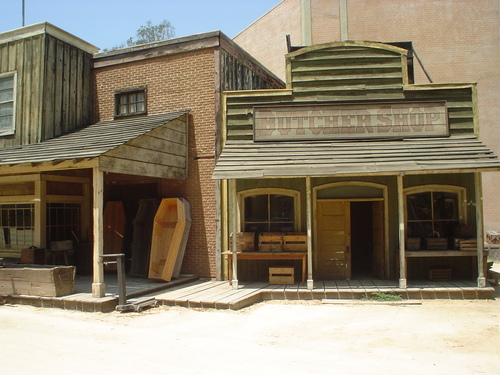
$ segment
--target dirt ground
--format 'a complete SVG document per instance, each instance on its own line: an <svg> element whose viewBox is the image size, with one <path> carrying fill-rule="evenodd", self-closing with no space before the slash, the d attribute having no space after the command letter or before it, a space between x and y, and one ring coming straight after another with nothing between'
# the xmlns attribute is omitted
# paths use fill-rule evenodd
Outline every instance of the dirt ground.
<svg viewBox="0 0 500 375"><path fill-rule="evenodd" d="M123 374L271 374L455 374L500 374L500 299L492 300L458 301L426 300L420 305L334 305L317 302L265 302L236 312L163 307L147 310L141 313L89 313L11 305L0 306L0 374L55 374L59 373L84 374L118 373Z"/></svg>

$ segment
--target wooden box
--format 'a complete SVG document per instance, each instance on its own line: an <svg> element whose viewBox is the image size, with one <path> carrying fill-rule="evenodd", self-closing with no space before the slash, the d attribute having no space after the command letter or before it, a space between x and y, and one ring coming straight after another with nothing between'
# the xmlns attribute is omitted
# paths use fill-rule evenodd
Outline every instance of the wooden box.
<svg viewBox="0 0 500 375"><path fill-rule="evenodd" d="M32 265L28 266L16 265L11 266L0 268L0 295L27 295L51 297L55 297L67 295L73 293L74 288L75 266L40 266Z"/></svg>
<svg viewBox="0 0 500 375"><path fill-rule="evenodd" d="M294 280L294 267L269 267L269 284L276 284L293 285L295 281Z"/></svg>
<svg viewBox="0 0 500 375"><path fill-rule="evenodd" d="M236 233L236 247L238 252L251 252L255 250L255 239L254 241L255 234L251 232L240 232ZM230 246L229 250L232 251L232 248L233 234L231 234L230 239Z"/></svg>
<svg viewBox="0 0 500 375"><path fill-rule="evenodd" d="M24 264L32 264L41 265L45 264L45 249L39 248L33 246L27 249L22 249L21 252L21 263Z"/></svg>
<svg viewBox="0 0 500 375"><path fill-rule="evenodd" d="M463 251L477 251L477 240L460 240L459 242L460 250Z"/></svg>
<svg viewBox="0 0 500 375"><path fill-rule="evenodd" d="M406 250L409 251L417 251L421 250L421 239L419 238L407 238L406 243Z"/></svg>
<svg viewBox="0 0 500 375"><path fill-rule="evenodd" d="M429 279L432 281L450 281L452 278L452 273L450 268L430 268L429 271Z"/></svg>
<svg viewBox="0 0 500 375"><path fill-rule="evenodd" d="M427 249L430 250L447 250L448 248L448 239L446 238L428 238L426 239Z"/></svg>
<svg viewBox="0 0 500 375"><path fill-rule="evenodd" d="M259 251L281 251L283 246L283 237L282 233L268 232L264 232L259 235Z"/></svg>
<svg viewBox="0 0 500 375"><path fill-rule="evenodd" d="M306 233L291 232L283 234L283 247L284 251L289 251L293 252L294 251L303 252L307 251L307 237Z"/></svg>

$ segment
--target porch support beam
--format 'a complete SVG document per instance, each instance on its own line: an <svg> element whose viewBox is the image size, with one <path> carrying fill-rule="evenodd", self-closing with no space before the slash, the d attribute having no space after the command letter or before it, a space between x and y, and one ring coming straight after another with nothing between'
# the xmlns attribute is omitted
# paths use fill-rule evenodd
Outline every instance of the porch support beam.
<svg viewBox="0 0 500 375"><path fill-rule="evenodd" d="M34 243L36 247L43 248L47 248L46 239L46 181L40 177L42 175L38 175L39 179L35 180L34 184L35 188L34 218L35 222L34 231Z"/></svg>
<svg viewBox="0 0 500 375"><path fill-rule="evenodd" d="M103 251L103 215L104 197L103 193L104 183L104 173L97 168L93 168L93 272L92 297L97 298L101 298L105 296L104 267L102 259Z"/></svg>
<svg viewBox="0 0 500 375"><path fill-rule="evenodd" d="M483 210L482 187L482 177L480 172L474 172L475 193L476 215L477 239L477 261L478 271L477 286L480 288L486 287L486 280L484 270L484 237Z"/></svg>
<svg viewBox="0 0 500 375"><path fill-rule="evenodd" d="M236 191L236 180L232 179L234 180L229 180L229 195L231 202L231 216L231 231L233 235L233 240L231 245L232 257L232 264L228 266L232 267L232 278L231 283L233 289L238 289L237 263L237 238L236 238L238 231L238 201Z"/></svg>
<svg viewBox="0 0 500 375"><path fill-rule="evenodd" d="M311 181L311 177L307 175L306 180L306 202L307 238L307 264L308 268L307 289L312 291L314 287L313 275L312 248L312 204Z"/></svg>
<svg viewBox="0 0 500 375"><path fill-rule="evenodd" d="M399 288L407 288L406 260L405 251L405 227L404 202L403 179L403 173L397 175L397 186L398 208L399 232L399 257L400 267Z"/></svg>

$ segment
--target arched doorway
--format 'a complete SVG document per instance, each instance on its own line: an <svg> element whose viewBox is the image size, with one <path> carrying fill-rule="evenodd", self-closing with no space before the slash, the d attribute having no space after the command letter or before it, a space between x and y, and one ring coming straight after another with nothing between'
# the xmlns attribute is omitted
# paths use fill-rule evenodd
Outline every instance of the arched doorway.
<svg viewBox="0 0 500 375"><path fill-rule="evenodd" d="M315 226L314 250L315 268L315 279L326 280L333 279L386 278L388 274L387 227L387 187L384 185L366 182L354 181L350 182L341 182L314 187Z"/></svg>

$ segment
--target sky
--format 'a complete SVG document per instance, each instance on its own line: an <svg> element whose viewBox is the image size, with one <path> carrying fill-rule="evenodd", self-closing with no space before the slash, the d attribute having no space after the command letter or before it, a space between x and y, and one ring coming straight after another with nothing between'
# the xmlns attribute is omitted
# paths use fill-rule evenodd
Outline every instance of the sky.
<svg viewBox="0 0 500 375"><path fill-rule="evenodd" d="M96 46L102 50L112 48L121 44L131 37L135 37L137 30L149 20L155 25L167 20L175 27L176 37L180 37L217 30L232 38L282 1L280 0L25 0L25 26L46 21ZM0 0L0 32L8 31L22 27L22 0Z"/></svg>

